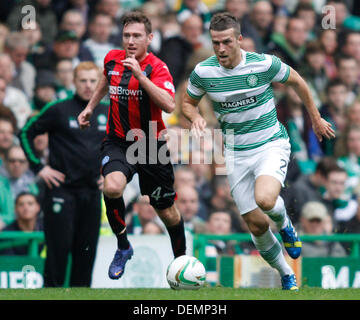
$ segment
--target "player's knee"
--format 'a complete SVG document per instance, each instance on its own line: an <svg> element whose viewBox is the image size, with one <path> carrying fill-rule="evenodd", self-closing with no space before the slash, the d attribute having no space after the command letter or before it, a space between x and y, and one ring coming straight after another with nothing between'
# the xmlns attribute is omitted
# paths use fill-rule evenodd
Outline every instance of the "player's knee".
<svg viewBox="0 0 360 320"><path fill-rule="evenodd" d="M103 193L109 198L117 198L121 197L123 193L123 189L121 185L116 183L106 183L108 184L104 184L104 186Z"/></svg>
<svg viewBox="0 0 360 320"><path fill-rule="evenodd" d="M256 202L259 207L264 211L268 211L274 208L276 201L276 197L275 200L272 196L264 194L265 195L263 195L256 197Z"/></svg>

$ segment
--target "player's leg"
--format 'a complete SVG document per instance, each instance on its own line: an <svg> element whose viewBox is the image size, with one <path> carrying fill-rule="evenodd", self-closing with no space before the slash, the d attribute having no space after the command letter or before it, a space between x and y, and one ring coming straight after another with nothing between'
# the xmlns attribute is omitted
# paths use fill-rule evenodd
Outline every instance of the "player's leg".
<svg viewBox="0 0 360 320"><path fill-rule="evenodd" d="M287 214L283 199L279 195L282 186L283 186L286 175L290 152L290 147L288 141L283 139L278 141L274 141L269 148L261 152L256 162L256 166L254 172L256 181L255 184L255 200L257 204L276 224L284 243L285 248L290 256L294 259L298 258L301 253L301 242Z"/></svg>
<svg viewBox="0 0 360 320"><path fill-rule="evenodd" d="M184 226L184 222L174 203L176 193L173 188L174 180L174 174L172 165L169 161L167 164L157 163L158 164L140 165L138 169L141 192L143 194L149 195L150 203L154 208L166 227L170 237L173 253L175 257L177 257L185 254L186 248L186 243Z"/></svg>
<svg viewBox="0 0 360 320"><path fill-rule="evenodd" d="M102 173L104 177L104 187L103 191L107 217L112 230L116 236L118 249L116 250L114 258L109 268L109 277L112 279L119 279L123 274L125 270L125 264L130 259L133 254L133 250L127 238L125 219L125 205L122 196L127 183L131 180L133 175L135 172L135 168L128 163L126 157L126 148L114 143L110 140L105 140L102 146L102 150L101 155L102 159Z"/></svg>

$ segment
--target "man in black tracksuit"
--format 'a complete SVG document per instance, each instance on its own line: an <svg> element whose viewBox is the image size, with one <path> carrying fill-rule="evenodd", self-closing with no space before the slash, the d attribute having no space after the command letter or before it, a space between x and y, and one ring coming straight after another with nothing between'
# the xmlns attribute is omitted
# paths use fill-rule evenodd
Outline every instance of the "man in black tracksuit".
<svg viewBox="0 0 360 320"><path fill-rule="evenodd" d="M84 130L80 130L77 120L77 115L85 108L95 89L99 78L99 73L96 65L91 62L81 62L74 71L74 79L76 92L73 97L48 104L35 116L30 119L20 133L20 141L33 171L44 180L47 187L43 204L44 218L44 227L47 252L44 274L44 287L51 287L63 286L70 253L72 258L72 265L70 281L70 286L90 286L92 270L94 263L99 232L101 213L101 191L103 179L100 175L100 145L105 136L108 109L108 105L100 103L92 120L91 128ZM33 141L36 136L46 132L49 136L49 164L43 164L37 156L34 148Z"/></svg>

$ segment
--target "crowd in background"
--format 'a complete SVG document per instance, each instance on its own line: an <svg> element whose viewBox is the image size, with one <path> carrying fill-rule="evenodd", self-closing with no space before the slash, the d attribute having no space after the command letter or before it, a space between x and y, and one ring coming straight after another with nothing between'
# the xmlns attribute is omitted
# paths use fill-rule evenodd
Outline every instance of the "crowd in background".
<svg viewBox="0 0 360 320"><path fill-rule="evenodd" d="M18 142L18 135L29 119L50 102L69 97L74 93L73 70L80 61L93 61L102 69L104 57L110 49L122 49L122 36L121 17L129 10L141 10L151 19L154 37L149 49L167 64L173 77L176 90L176 111L163 117L169 132L169 147L175 171L176 204L185 222L186 229L193 233L207 233L220 234L243 233L248 231L239 214L232 198L224 169L221 138L216 134L218 125L210 104L206 97L200 102L199 109L206 119L211 138L195 142L190 135L190 124L181 113L181 102L189 74L197 63L213 55L208 29L211 17L215 12L228 11L240 20L243 39L242 48L246 51L276 55L302 75L310 87L316 104L323 118L332 123L337 139L319 142L312 129L309 117L301 100L291 88L279 83L272 84L279 118L289 133L292 152L285 188L281 191L290 216L301 234L360 233L360 227L360 67L360 9L356 1L268 0L135 0L14 0L1 2L0 7L0 230L17 230L30 231L41 230L43 181L30 170L24 153ZM137 178L133 177L124 194L127 211L126 220L129 234L161 234L167 232L146 197L140 195ZM341 256L349 254L350 245L326 242L304 244L303 256ZM217 253L254 252L251 244L239 247L232 242L213 242ZM39 157L47 164L48 139L46 134L37 137L34 142ZM26 18L22 9L26 4L36 8L36 22ZM106 228L105 214L102 228Z"/></svg>

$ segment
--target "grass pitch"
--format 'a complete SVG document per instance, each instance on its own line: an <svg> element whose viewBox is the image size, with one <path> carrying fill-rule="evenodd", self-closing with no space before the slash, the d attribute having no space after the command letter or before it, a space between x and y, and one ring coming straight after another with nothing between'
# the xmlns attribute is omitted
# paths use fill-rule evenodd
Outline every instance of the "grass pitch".
<svg viewBox="0 0 360 320"><path fill-rule="evenodd" d="M244 288L238 289L217 287L215 288L205 288L195 291L176 291L169 289L101 289L79 288L56 288L34 289L0 289L0 300L360 300L360 289L331 289L327 290L319 288L301 288L299 292L294 292L284 291L280 289L252 289Z"/></svg>

